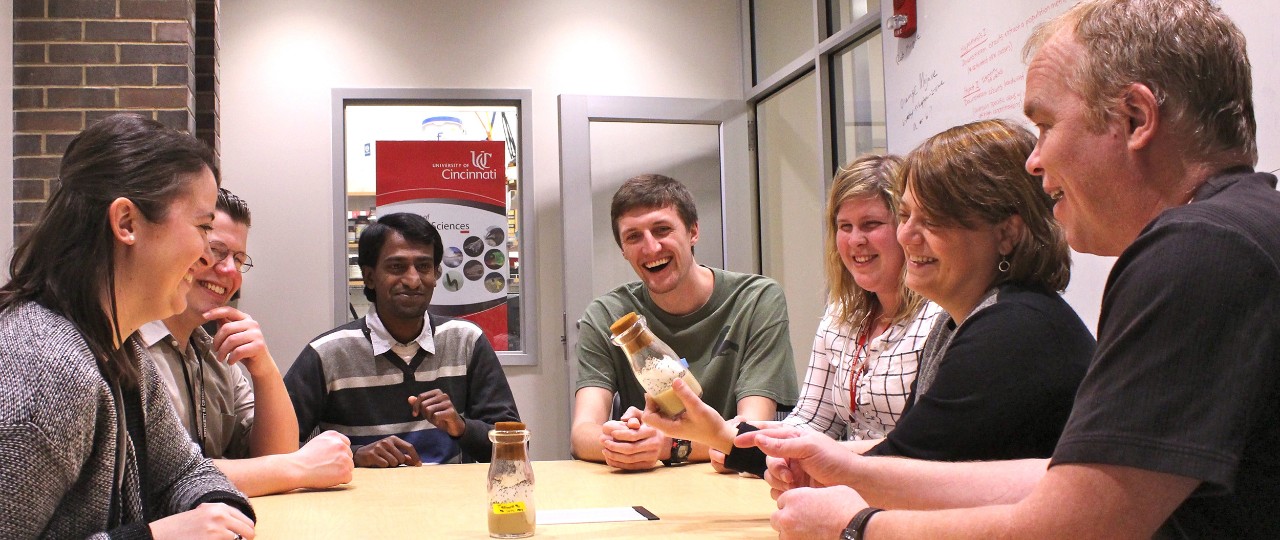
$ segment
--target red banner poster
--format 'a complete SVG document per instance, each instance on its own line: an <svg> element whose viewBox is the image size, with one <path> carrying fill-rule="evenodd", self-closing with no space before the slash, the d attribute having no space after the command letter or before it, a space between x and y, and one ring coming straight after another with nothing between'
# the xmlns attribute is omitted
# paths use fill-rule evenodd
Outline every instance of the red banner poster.
<svg viewBox="0 0 1280 540"><path fill-rule="evenodd" d="M496 350L507 350L508 318L507 294L510 271L508 256L505 157L505 143L501 141L376 141L376 203L378 216L399 212L412 212L425 216L441 234L444 251L441 270L430 308L431 313L471 320L484 330Z"/></svg>

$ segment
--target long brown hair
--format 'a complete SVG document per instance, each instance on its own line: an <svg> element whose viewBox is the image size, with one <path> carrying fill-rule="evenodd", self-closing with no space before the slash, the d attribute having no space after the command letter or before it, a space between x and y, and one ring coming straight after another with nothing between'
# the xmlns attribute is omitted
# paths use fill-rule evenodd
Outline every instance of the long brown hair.
<svg viewBox="0 0 1280 540"><path fill-rule="evenodd" d="M119 114L103 119L77 135L66 148L59 174L60 187L50 198L32 229L18 242L10 266L11 280L0 289L0 311L31 300L69 319L80 332L105 372L129 387L137 381L136 365L128 361L123 347L125 336L120 336L115 289L114 243L107 210L114 200L123 197L133 202L147 221L158 222L165 219L170 203L188 187L194 176L206 167L218 178L218 171L211 150L193 137L136 115ZM104 298L108 301L105 312L102 303Z"/></svg>

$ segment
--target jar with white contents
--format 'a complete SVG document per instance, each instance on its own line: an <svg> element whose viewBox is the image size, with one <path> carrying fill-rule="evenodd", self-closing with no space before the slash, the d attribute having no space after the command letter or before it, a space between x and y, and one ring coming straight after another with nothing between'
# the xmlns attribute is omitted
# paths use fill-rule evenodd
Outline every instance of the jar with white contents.
<svg viewBox="0 0 1280 540"><path fill-rule="evenodd" d="M675 354L673 350L650 330L644 317L630 311L610 326L612 342L623 349L627 355L633 372L646 393L658 404L661 414L672 418L686 409L672 389L672 383L677 379L683 379L692 391L700 397L702 388L689 369L686 361Z"/></svg>

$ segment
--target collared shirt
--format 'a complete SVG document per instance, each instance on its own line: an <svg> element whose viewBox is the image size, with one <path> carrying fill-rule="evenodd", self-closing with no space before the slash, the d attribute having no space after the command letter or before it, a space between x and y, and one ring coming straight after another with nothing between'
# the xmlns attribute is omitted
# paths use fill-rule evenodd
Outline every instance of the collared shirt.
<svg viewBox="0 0 1280 540"><path fill-rule="evenodd" d="M392 340L384 329L375 332L371 323L377 312L371 309L366 316L319 335L304 348L284 378L304 439L330 428L349 437L353 447L371 444L392 434L413 445L424 463L442 463L489 460L492 448L488 433L498 421L519 421L519 416L499 360L479 327L470 321L433 316L423 322L426 335L415 338L413 347L422 347L410 363L401 362L390 350ZM406 398L436 389L447 394L467 426L457 440L419 416L414 416Z"/></svg>
<svg viewBox="0 0 1280 540"><path fill-rule="evenodd" d="M137 333L154 363L180 420L193 441L200 445L205 457L216 459L226 458L235 459L249 457L248 438L254 420L254 397L251 385L241 369L216 360L212 351L212 337L201 328L196 328L188 342L183 344L173 337L162 321L153 321L142 326ZM204 441L199 440L200 427L204 428ZM203 421L201 410L202 388L204 403ZM203 364L203 381L201 377L201 364Z"/></svg>
<svg viewBox="0 0 1280 540"><path fill-rule="evenodd" d="M882 438L895 427L911 393L922 351L931 329L942 310L932 302L926 302L913 317L888 327L879 335L873 337L863 346L858 346L858 324L838 319L835 304L829 305L817 331L800 398L794 410L784 419L785 423L820 431L837 440L861 440ZM857 403L852 403L853 394L857 396Z"/></svg>
<svg viewBox="0 0 1280 540"><path fill-rule="evenodd" d="M380 320L375 307L368 310L366 317L367 325L370 331L370 337L375 357L391 350L407 364L411 362L420 348L428 353L434 355L436 351L430 322L428 314L424 312L422 329L419 335L410 343L399 343L389 332Z"/></svg>

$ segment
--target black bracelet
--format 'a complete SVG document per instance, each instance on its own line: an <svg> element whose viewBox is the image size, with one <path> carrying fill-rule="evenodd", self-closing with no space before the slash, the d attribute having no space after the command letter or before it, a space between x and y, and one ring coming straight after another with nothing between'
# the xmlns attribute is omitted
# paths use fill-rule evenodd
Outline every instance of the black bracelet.
<svg viewBox="0 0 1280 540"><path fill-rule="evenodd" d="M850 521L841 534L841 540L863 540L865 531L871 517L875 514L883 511L883 509L872 507L867 507L858 512Z"/></svg>

